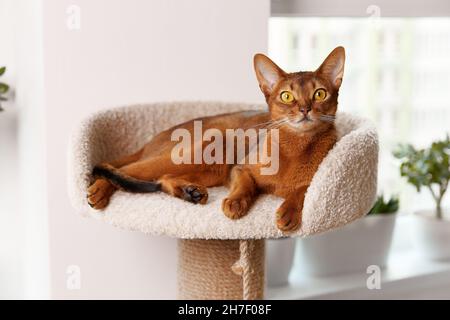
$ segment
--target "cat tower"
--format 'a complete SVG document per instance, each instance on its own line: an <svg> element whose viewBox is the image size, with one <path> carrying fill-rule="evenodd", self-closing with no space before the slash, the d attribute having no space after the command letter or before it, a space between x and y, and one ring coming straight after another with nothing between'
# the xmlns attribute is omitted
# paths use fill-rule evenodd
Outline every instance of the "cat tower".
<svg viewBox="0 0 450 320"><path fill-rule="evenodd" d="M264 239L286 237L305 237L339 227L365 215L372 205L376 194L377 179L378 141L376 130L369 121L347 114L338 112L336 122L339 140L323 161L313 179L305 198L301 229L287 235L278 230L275 223L275 212L283 200L271 195L261 196L243 219L233 221L224 216L221 210L221 202L228 192L224 187L210 188L208 203L204 205L195 205L159 192L150 194L132 194L119 191L112 198L108 207L102 211L91 209L86 200L86 190L92 179L91 174L93 166L98 163L115 159L138 150L156 133L193 118L235 111L265 109L267 106L233 103L176 102L120 107L99 112L89 117L78 126L73 134L69 150L69 192L73 206L83 216L96 218L119 228L154 235L163 235L178 238L178 297L182 299L264 299Z"/></svg>

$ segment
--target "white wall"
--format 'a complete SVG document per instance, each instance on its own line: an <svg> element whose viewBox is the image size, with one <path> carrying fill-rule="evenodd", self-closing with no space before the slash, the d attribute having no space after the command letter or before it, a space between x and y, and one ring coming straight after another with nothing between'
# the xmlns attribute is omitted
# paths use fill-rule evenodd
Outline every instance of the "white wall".
<svg viewBox="0 0 450 320"><path fill-rule="evenodd" d="M20 269L22 256L20 250L20 235L16 233L21 223L21 219L17 205L17 197L19 185L17 177L18 175L17 126L17 109L10 101L6 103L2 101L2 105L5 110L0 113L0 232L0 298L15 297L21 296L21 274ZM0 67L7 66L7 71L0 79L1 82L5 82L11 85L14 83L15 66L14 51L14 17L10 13L14 4L9 0L0 0Z"/></svg>
<svg viewBox="0 0 450 320"><path fill-rule="evenodd" d="M48 269L48 250L45 189L45 150L44 127L45 113L43 101L44 96L43 87L41 2L34 0L0 0L0 65L7 65L7 71L3 78L11 87L8 102L4 105L5 111L0 114L0 261L0 298L41 298L47 296L49 284Z"/></svg>
<svg viewBox="0 0 450 320"><path fill-rule="evenodd" d="M45 0L43 4L44 72L46 110L47 173L52 298L176 298L176 240L167 238L155 237L118 230L94 220L79 218L70 206L66 191L66 151L70 130L84 117L100 108L130 103L190 99L200 100L263 101L252 70L252 57L255 52L265 52L267 47L267 26L270 9L269 0L187 0L128 0ZM66 289L66 267L77 264L81 269L81 290ZM81 30L69 30L66 25L67 6L77 4L81 10Z"/></svg>
<svg viewBox="0 0 450 320"><path fill-rule="evenodd" d="M28 298L46 298L49 293L49 263L48 240L48 217L46 197L46 149L45 132L46 114L44 97L43 66L42 1L32 0L9 0L14 3L15 29L16 89L16 97L15 102L19 112L19 157L20 199L17 203L21 210L22 224L19 230L23 233L22 244L23 257L22 261L23 297Z"/></svg>

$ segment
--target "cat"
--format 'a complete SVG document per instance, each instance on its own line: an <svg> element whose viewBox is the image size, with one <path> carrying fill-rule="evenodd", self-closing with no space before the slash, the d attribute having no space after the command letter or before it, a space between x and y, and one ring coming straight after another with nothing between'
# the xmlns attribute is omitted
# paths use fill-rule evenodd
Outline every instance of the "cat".
<svg viewBox="0 0 450 320"><path fill-rule="evenodd" d="M345 58L345 51L343 47L337 47L328 56L316 71L288 73L284 71L265 55L257 53L254 57L254 67L257 79L268 106L268 111L258 112L237 112L202 118L195 120L202 121L203 129L214 128L219 129L222 133L227 129L234 129L264 126L278 129L279 169L274 175L262 175L260 171L262 164L257 163L236 165L224 163L203 164L174 164L171 160L171 152L176 142L171 141L171 132L180 128L193 132L194 120L183 123L160 133L137 152L115 161L100 164L94 167L93 173L94 181L88 188L87 201L91 207L100 210L107 206L110 198L117 189L132 192L152 192L161 191L193 203L206 204L208 197L208 187L225 185L229 187L229 194L222 202L223 213L230 219L238 219L246 215L259 194L268 193L285 199L276 212L276 225L282 232L291 232L298 229L301 224L303 204L307 189L320 164L337 140L334 122L338 103L338 95L343 77Z"/></svg>

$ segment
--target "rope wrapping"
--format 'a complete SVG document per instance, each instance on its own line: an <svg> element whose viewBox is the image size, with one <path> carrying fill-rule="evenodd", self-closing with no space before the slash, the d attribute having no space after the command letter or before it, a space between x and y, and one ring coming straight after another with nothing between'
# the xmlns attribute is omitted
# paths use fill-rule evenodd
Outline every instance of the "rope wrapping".
<svg viewBox="0 0 450 320"><path fill-rule="evenodd" d="M265 244L264 240L178 240L178 298L183 299L242 299L246 300L263 299L264 293L264 266Z"/></svg>

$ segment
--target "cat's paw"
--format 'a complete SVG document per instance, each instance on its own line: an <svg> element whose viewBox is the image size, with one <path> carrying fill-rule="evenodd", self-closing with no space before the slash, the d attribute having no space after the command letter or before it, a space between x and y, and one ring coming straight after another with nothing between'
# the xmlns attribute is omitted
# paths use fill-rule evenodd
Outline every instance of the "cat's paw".
<svg viewBox="0 0 450 320"><path fill-rule="evenodd" d="M278 229L284 232L291 232L295 231L300 227L301 223L301 219L302 215L300 210L296 208L286 207L280 207L276 213L276 221Z"/></svg>
<svg viewBox="0 0 450 320"><path fill-rule="evenodd" d="M247 197L228 197L230 198L225 198L222 203L222 209L225 215L226 216L231 219L235 220L240 218L247 214L251 204L251 199Z"/></svg>
<svg viewBox="0 0 450 320"><path fill-rule="evenodd" d="M111 183L107 179L99 178L88 188L87 193L87 201L89 205L93 208L97 210L101 210L105 208L108 204L111 197L115 190Z"/></svg>
<svg viewBox="0 0 450 320"><path fill-rule="evenodd" d="M206 203L208 199L208 193L207 188L199 185L190 184L180 187L180 188L182 192L182 198L187 201L191 202L195 204L199 203L202 204L206 204Z"/></svg>

